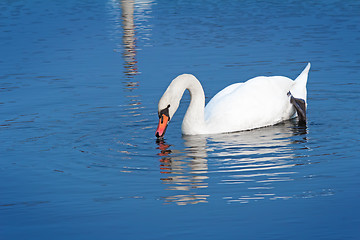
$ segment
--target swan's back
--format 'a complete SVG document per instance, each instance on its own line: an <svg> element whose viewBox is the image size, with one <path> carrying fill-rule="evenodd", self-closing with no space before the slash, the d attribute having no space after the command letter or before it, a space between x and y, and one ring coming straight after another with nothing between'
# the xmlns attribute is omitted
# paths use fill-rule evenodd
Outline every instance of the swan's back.
<svg viewBox="0 0 360 240"><path fill-rule="evenodd" d="M282 76L266 77L260 76L249 80L244 83L238 83L228 86L217 94L210 100L205 109L205 120L210 130L215 128L217 132L228 132L251 129L263 126L271 125L289 118L289 115L293 115L294 111L288 99L287 93L295 83L291 79Z"/></svg>

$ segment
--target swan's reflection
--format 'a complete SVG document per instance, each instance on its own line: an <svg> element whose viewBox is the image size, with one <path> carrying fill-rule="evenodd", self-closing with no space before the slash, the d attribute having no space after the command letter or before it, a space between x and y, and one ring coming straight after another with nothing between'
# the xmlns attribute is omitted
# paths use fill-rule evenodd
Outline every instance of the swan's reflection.
<svg viewBox="0 0 360 240"><path fill-rule="evenodd" d="M245 202L251 199L262 199L266 196L277 197L287 197L276 195L272 190L277 182L292 180L292 175L297 172L292 167L302 164L301 156L306 148L307 126L299 126L292 120L278 125L255 130L228 134L189 136L183 136L185 149L181 150L173 150L171 145L162 140L158 142L160 161L160 171L164 176L161 180L168 185L166 190L183 191L183 194L169 196L164 198L166 202L173 202L180 204L206 202L211 193L207 188L210 178L214 178L217 184L244 184L247 193L239 198L230 192L226 192L226 199L230 201L237 200ZM248 194L251 189L252 194Z"/></svg>
<svg viewBox="0 0 360 240"><path fill-rule="evenodd" d="M193 204L203 202L207 202L207 195L197 193L195 189L207 188L208 185L206 180L209 176L206 176L207 170L207 160L205 159L206 155L202 155L202 152L206 149L197 149L197 145L193 148L192 146L184 150L189 152L183 152L175 150L170 150L171 145L167 144L164 140L157 141L159 151L158 155L161 156L160 163L160 172L164 175L161 179L164 184L168 184L167 190L182 191L186 192L186 194L181 194L164 197L165 202L175 202L180 205L189 204L189 203Z"/></svg>

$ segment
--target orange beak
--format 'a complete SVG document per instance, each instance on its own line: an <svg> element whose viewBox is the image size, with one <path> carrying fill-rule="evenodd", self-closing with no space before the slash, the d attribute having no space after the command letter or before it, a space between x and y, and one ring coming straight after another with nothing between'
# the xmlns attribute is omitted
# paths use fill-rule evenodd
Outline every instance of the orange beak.
<svg viewBox="0 0 360 240"><path fill-rule="evenodd" d="M162 114L159 119L159 122L155 135L157 138L162 138L164 135L169 121L169 117L164 114Z"/></svg>

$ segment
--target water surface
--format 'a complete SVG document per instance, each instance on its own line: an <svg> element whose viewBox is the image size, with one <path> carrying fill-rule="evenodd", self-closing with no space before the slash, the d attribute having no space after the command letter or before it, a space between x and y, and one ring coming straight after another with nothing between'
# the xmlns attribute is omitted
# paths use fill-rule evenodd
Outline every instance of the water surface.
<svg viewBox="0 0 360 240"><path fill-rule="evenodd" d="M0 239L153 239L359 239L360 136L358 103L360 94L360 54L358 45L360 38L360 5L355 1L284 1L280 2L252 1L86 1L18 1L0 2L0 194ZM296 120L256 130L226 134L198 136L181 136L181 122L189 102L189 95L185 94L178 111L169 125L165 140L158 141L154 135L157 122L157 102L172 79L183 73L193 73L203 84L207 101L227 85L261 75L282 75L295 79L308 62L312 63L308 84L308 126L298 126Z"/></svg>

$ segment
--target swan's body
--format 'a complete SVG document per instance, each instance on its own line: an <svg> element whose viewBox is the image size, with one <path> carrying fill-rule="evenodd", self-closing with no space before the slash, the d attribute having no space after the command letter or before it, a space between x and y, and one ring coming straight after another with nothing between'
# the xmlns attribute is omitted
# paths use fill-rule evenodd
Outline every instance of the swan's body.
<svg viewBox="0 0 360 240"><path fill-rule="evenodd" d="M163 123L162 112L167 111L168 120L170 120L177 109L181 98L185 90L188 89L191 96L191 100L187 111L184 117L182 125L182 133L187 135L204 134L212 134L247 130L276 124L285 120L295 117L297 112L291 98L303 99L306 107L306 99L307 95L306 86L310 64L310 62L300 75L294 81L289 78L280 76L266 77L255 77L243 83L238 83L230 85L215 95L205 107L205 97L203 89L199 81L192 74L184 74L179 76L172 81L160 100L158 106L160 120L158 129L156 135L161 138L164 133L168 121L166 121L163 129L159 126Z"/></svg>

